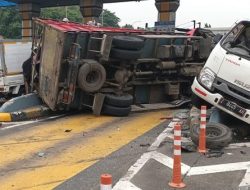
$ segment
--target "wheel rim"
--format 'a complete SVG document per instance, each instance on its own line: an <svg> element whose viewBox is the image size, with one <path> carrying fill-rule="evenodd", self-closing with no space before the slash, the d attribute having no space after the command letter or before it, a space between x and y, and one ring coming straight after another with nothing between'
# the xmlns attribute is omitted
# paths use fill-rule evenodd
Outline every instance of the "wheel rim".
<svg viewBox="0 0 250 190"><path fill-rule="evenodd" d="M210 127L206 129L206 136L209 137L217 137L221 135L222 134L221 130L218 129L213 127Z"/></svg>
<svg viewBox="0 0 250 190"><path fill-rule="evenodd" d="M96 83L99 79L99 73L95 71L91 71L91 72L87 74L86 79L87 82L90 83Z"/></svg>

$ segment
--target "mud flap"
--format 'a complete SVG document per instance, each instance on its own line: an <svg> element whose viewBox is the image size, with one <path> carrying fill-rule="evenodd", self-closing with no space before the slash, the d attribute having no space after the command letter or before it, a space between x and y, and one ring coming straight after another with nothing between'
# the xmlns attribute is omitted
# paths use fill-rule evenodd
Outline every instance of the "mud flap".
<svg viewBox="0 0 250 190"><path fill-rule="evenodd" d="M95 93L93 104L92 111L93 109L93 114L99 116L101 115L101 112L103 105L105 97L105 95L101 93L97 93L96 95Z"/></svg>

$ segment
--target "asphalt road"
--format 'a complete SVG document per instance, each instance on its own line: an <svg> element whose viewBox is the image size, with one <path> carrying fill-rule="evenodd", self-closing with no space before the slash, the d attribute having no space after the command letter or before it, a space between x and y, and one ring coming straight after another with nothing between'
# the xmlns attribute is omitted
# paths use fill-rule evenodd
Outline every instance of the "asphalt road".
<svg viewBox="0 0 250 190"><path fill-rule="evenodd" d="M17 123L5 123L1 126L0 131L0 189L51 189L63 183L72 177L94 165L105 160L106 157L130 143L136 143L136 139L154 128L164 121L159 119L170 114L171 111L158 111L154 112L132 114L128 117L121 118L104 116L98 117L88 114L77 114L68 116L49 118L41 120ZM134 150L130 146L129 151L126 151L121 154L124 159L128 157L127 161L130 161L132 157L140 155L146 147L138 145L139 149ZM105 172L109 171L108 167L104 166L102 170L96 169L93 173L99 170ZM121 165L112 163L113 167L120 168ZM94 179L95 184L99 184L99 177ZM121 175L117 175L117 179L125 173L127 168L125 168ZM87 180L90 186L95 185ZM121 160L120 156L117 160ZM152 138L154 137L152 132Z"/></svg>
<svg viewBox="0 0 250 190"><path fill-rule="evenodd" d="M114 190L163 190L172 189L168 185L172 177L172 155L173 137L172 124L167 121L160 120L160 118L172 115L175 110L132 114L128 117L123 118L105 117L96 117L90 114L77 114L69 116L61 116L40 120L14 124L4 123L0 129L0 189L31 189L96 190L100 189L99 184L100 175L104 173L110 173L113 177ZM196 152L182 152L182 164L183 182L187 185L186 189L205 190L239 190L247 189L250 182L250 142L232 144L224 150L221 156L209 158Z"/></svg>

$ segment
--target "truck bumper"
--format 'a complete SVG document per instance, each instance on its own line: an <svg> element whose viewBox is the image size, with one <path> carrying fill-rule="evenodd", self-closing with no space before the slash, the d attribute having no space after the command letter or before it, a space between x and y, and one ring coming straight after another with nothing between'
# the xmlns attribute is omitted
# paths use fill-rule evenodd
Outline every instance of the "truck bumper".
<svg viewBox="0 0 250 190"><path fill-rule="evenodd" d="M218 108L231 115L249 124L250 124L250 110L248 109L246 109L246 112L244 116L242 117L223 107L218 104L218 103L221 98L225 98L223 96L217 93L212 93L208 91L203 87L201 86L197 80L197 78L195 78L191 88L192 88L193 93L195 94L206 101L207 102Z"/></svg>

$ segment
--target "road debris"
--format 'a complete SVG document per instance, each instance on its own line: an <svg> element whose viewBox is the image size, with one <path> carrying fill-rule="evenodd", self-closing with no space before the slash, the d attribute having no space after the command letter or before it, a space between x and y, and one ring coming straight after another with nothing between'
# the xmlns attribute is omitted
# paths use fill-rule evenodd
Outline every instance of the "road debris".
<svg viewBox="0 0 250 190"><path fill-rule="evenodd" d="M140 144L140 147L149 147L151 145L148 143L144 144Z"/></svg>
<svg viewBox="0 0 250 190"><path fill-rule="evenodd" d="M66 129L64 132L68 133L72 131L72 129Z"/></svg>
<svg viewBox="0 0 250 190"><path fill-rule="evenodd" d="M189 142L182 142L181 147L181 149L185 152L196 152L197 150L197 148L195 144L191 141Z"/></svg>
<svg viewBox="0 0 250 190"><path fill-rule="evenodd" d="M206 154L206 156L207 158L211 158L215 157L216 158L221 157L224 153L224 151L220 150L209 150Z"/></svg>
<svg viewBox="0 0 250 190"><path fill-rule="evenodd" d="M244 151L242 150L241 150L240 153L244 155L248 154Z"/></svg>
<svg viewBox="0 0 250 190"><path fill-rule="evenodd" d="M44 157L45 155L45 153L43 152L39 152L37 155L40 157Z"/></svg>

